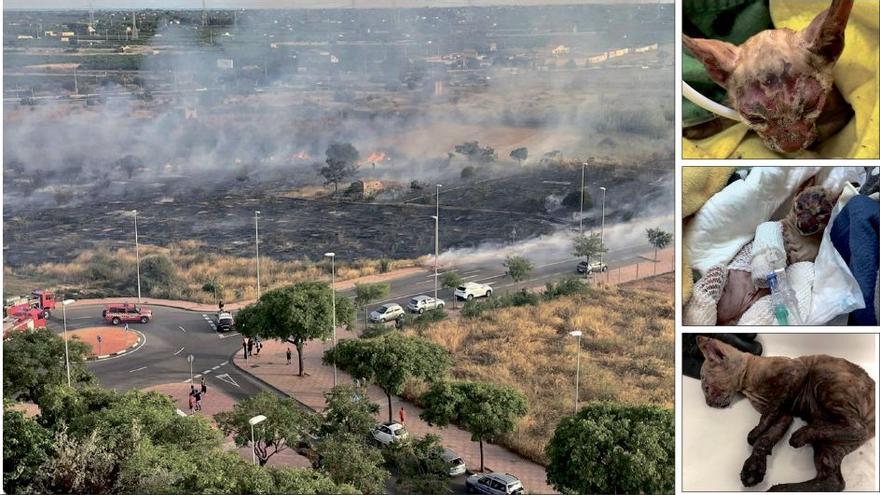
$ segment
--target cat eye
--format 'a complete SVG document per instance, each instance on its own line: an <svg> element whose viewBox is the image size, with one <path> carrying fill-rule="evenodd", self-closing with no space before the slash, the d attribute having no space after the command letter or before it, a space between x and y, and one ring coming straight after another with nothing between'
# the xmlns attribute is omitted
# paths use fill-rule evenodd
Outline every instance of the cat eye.
<svg viewBox="0 0 880 495"><path fill-rule="evenodd" d="M751 115L746 115L747 120L752 124L758 125L762 124L766 124L768 122L766 118L762 116L758 115L750 114Z"/></svg>

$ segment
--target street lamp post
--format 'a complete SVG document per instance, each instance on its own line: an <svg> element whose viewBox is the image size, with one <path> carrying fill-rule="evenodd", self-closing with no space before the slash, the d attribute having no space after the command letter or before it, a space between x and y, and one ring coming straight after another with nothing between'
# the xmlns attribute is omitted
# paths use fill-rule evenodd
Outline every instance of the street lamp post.
<svg viewBox="0 0 880 495"><path fill-rule="evenodd" d="M605 214L605 205L606 191L606 187L600 187L602 194L602 215L600 235L600 240L602 245L604 249L604 236ZM603 261L604 253L600 251L600 262Z"/></svg>
<svg viewBox="0 0 880 495"><path fill-rule="evenodd" d="M134 229L136 252L137 278L137 282L138 302L141 303L141 289L140 276L139 253L138 231L137 226L137 210L133 210L134 222Z"/></svg>
<svg viewBox="0 0 880 495"><path fill-rule="evenodd" d="M575 391L574 408L574 412L577 413L577 409L579 398L579 372L581 340L582 335L582 331L577 330L569 332L569 335L572 336L577 337L577 361Z"/></svg>
<svg viewBox="0 0 880 495"><path fill-rule="evenodd" d="M63 325L65 348L65 358L67 379L68 387L72 386L71 385L71 381L69 361L68 342L66 319L66 306L75 302L75 300L71 299L67 299L62 301Z"/></svg>
<svg viewBox="0 0 880 495"><path fill-rule="evenodd" d="M256 465L256 450L254 430L254 426L266 420L266 416L262 415L258 415L253 417L248 420L251 428L252 454L253 464Z"/></svg>
<svg viewBox="0 0 880 495"><path fill-rule="evenodd" d="M256 267L257 289L257 298L259 299L261 295L260 276L260 268L259 245L259 235L258 222L260 211L256 209L255 214L255 237L256 259Z"/></svg>
<svg viewBox="0 0 880 495"><path fill-rule="evenodd" d="M585 180L585 172L587 163L583 161L582 166L582 172L580 194L580 205L579 228L579 233L583 236L583 216L584 202Z"/></svg>
<svg viewBox="0 0 880 495"><path fill-rule="evenodd" d="M435 222L435 242L434 265L434 294L435 304L438 297L438 266L439 244L439 216L432 216Z"/></svg>
<svg viewBox="0 0 880 495"><path fill-rule="evenodd" d="M333 348L335 349L337 344L336 327L336 315L335 292L335 252L325 253L325 257L329 257L331 260L331 289L332 311L332 326ZM338 385L337 366L334 359L333 369L334 387Z"/></svg>
<svg viewBox="0 0 880 495"><path fill-rule="evenodd" d="M194 356L190 353L187 357L190 367L190 381L191 385L194 385L193 372L193 366Z"/></svg>

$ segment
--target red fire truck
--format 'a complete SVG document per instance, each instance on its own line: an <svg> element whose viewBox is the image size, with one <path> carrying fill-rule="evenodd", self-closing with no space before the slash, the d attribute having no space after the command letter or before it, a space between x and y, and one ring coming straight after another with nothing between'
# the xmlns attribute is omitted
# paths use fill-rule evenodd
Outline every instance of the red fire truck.
<svg viewBox="0 0 880 495"><path fill-rule="evenodd" d="M42 311L47 319L50 317L51 311L56 308L56 299L54 293L41 289L34 289L30 295L7 299L4 311L7 312L9 308L25 305L30 308Z"/></svg>

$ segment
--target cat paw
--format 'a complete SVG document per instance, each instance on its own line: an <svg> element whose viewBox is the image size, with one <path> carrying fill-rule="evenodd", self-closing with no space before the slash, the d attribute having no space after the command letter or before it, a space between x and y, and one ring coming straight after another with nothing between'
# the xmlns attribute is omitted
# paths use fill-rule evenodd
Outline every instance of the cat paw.
<svg viewBox="0 0 880 495"><path fill-rule="evenodd" d="M779 484L771 486L768 490L768 491L773 492L788 492L793 490L792 485L792 484L788 483L790 484Z"/></svg>
<svg viewBox="0 0 880 495"><path fill-rule="evenodd" d="M753 486L763 481L766 471L766 456L760 455L752 454L745 462L741 471L740 476L742 482L744 486L749 487Z"/></svg>
<svg viewBox="0 0 880 495"><path fill-rule="evenodd" d="M795 448L799 448L805 445L810 442L809 434L810 430L806 425L793 433L789 441L790 445Z"/></svg>
<svg viewBox="0 0 880 495"><path fill-rule="evenodd" d="M753 446L754 444L761 435L763 433L763 429L758 425L749 432L747 436L747 441L750 446Z"/></svg>

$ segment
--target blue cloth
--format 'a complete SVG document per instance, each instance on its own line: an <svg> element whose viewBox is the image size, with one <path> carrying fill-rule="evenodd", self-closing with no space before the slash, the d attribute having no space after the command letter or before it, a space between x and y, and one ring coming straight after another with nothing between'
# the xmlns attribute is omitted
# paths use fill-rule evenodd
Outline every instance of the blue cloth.
<svg viewBox="0 0 880 495"><path fill-rule="evenodd" d="M852 197L834 221L830 235L833 244L849 267L860 288L865 300L865 308L849 313L849 325L878 325L874 306L875 296L875 286L880 268L880 203L866 196Z"/></svg>

